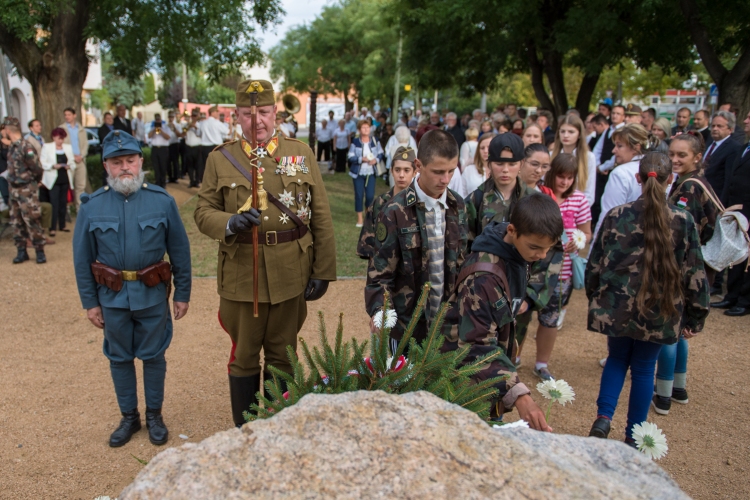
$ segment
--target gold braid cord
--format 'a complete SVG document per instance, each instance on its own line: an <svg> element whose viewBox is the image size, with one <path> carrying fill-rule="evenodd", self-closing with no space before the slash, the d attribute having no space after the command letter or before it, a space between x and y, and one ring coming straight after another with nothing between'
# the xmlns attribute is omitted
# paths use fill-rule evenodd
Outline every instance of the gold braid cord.
<svg viewBox="0 0 750 500"><path fill-rule="evenodd" d="M257 180L258 185L257 189L258 199L258 210L262 211L268 209L268 198L267 193L263 187L264 183L262 175L263 170L260 166L260 158L257 152L257 148L253 151L243 140L243 150L250 161L252 168L258 169ZM247 200L237 212L239 214L249 211L252 207L252 194L247 199ZM251 154L247 154L247 150L251 150ZM248 146L246 151L244 146Z"/></svg>

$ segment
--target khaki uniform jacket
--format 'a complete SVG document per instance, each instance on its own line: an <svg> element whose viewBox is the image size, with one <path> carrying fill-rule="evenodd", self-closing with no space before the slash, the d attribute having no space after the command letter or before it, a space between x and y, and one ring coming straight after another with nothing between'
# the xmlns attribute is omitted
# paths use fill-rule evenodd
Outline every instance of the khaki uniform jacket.
<svg viewBox="0 0 750 500"><path fill-rule="evenodd" d="M301 295L310 278L331 281L336 279L336 249L329 203L320 171L310 148L302 142L278 135L278 149L261 160L265 190L283 202L308 225L310 231L300 239L271 246L259 244L259 302L277 304ZM238 244L236 235L225 236L228 221L246 201L251 193L251 184L226 158L218 148L208 156L194 218L199 230L219 242L217 281L218 294L225 299L244 302L253 302L253 244ZM269 201L267 210L262 212L259 232L292 230L298 226ZM285 173L277 173L277 159L289 156L304 156L308 173L297 172L290 176ZM244 153L239 140L222 145L251 173L250 161Z"/></svg>
<svg viewBox="0 0 750 500"><path fill-rule="evenodd" d="M85 160L88 154L89 145L86 130L81 123L76 123L78 127L78 141L80 153L84 160L85 164ZM67 127L67 121L58 126L63 129L67 134L64 140L64 144L71 144L70 137L70 133Z"/></svg>

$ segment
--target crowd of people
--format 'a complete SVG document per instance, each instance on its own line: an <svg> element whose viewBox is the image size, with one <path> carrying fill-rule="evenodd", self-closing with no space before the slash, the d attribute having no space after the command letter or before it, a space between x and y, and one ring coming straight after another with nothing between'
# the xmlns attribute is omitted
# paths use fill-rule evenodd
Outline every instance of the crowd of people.
<svg viewBox="0 0 750 500"><path fill-rule="evenodd" d="M673 402L687 404L687 341L702 330L712 295L725 295L710 305L730 316L750 315L750 276L743 262L724 270L705 266L700 248L711 240L724 206L742 205L741 214L750 219L750 147L745 136L750 135L750 113L740 128L730 105L723 105L715 112L678 110L674 127L651 108L603 103L583 120L575 109L556 119L545 109L528 116L512 104L498 109L489 117L479 110L458 120L455 113L432 113L416 122L404 116L393 129L382 125L387 116L363 117L357 124L360 135L352 140L349 152L350 175L363 186L379 173L374 165L382 159L393 189L375 200L366 192L364 224L356 253L369 262L365 303L371 317L383 304L383 292L388 291L400 320L392 332L394 343L401 338L424 282L431 285L425 317L415 331L415 338L422 339L441 301L452 304L444 332L452 346L471 345L469 361L502 346L506 359L491 362L483 376L510 375L498 388L507 411L528 391L513 373L519 365L532 313L537 310L536 357L533 373L543 381L555 379L550 364L558 331L563 328L566 308L574 289L584 289L589 300L588 329L608 336L609 357L604 358L597 417L590 435L606 438L628 368L633 377L625 442L633 444L632 426L646 420L650 405L658 414L667 415ZM525 401L518 407L522 417L538 430L548 428L534 408ZM524 261L531 263L528 280L513 265ZM362 222L361 189L355 189L359 227ZM547 210L542 199L554 201L555 210ZM509 321L516 323L514 333L502 328ZM588 263L578 252L589 246ZM501 404L492 413L499 419L504 411ZM722 277L728 274L726 294Z"/></svg>

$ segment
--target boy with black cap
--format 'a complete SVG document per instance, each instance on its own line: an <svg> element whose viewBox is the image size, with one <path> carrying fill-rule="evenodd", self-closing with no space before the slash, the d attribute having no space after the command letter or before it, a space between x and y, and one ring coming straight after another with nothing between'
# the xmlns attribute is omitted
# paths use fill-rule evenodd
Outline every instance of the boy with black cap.
<svg viewBox="0 0 750 500"><path fill-rule="evenodd" d="M459 195L447 187L458 164L458 147L454 138L443 130L430 130L422 138L415 163L419 176L406 189L395 195L381 210L376 219L374 253L369 262L367 284L365 290L365 305L369 316L373 316L383 307L385 291L389 292L398 320L391 332L391 341L398 343L411 317L424 284L431 284L427 304L413 335L418 342L426 338L428 324L438 311L439 307L453 292L459 267L463 261L467 243L466 214L464 202Z"/></svg>
<svg viewBox="0 0 750 500"><path fill-rule="evenodd" d="M526 184L518 181L518 175L521 163L524 158L524 147L522 139L514 134L501 134L491 140L489 148L488 163L490 167L490 176L487 181L465 199L468 218L468 227L469 249L475 238L481 234L484 228L492 221L504 222L509 220L514 206L521 198L534 193Z"/></svg>
<svg viewBox="0 0 750 500"><path fill-rule="evenodd" d="M394 186L390 191L379 196L367 209L357 248L357 254L363 259L369 259L374 255L375 249L375 222L382 207L394 196L408 187L412 182L416 173L416 152L413 148L406 146L401 146L395 152L392 158L391 170L394 180Z"/></svg>

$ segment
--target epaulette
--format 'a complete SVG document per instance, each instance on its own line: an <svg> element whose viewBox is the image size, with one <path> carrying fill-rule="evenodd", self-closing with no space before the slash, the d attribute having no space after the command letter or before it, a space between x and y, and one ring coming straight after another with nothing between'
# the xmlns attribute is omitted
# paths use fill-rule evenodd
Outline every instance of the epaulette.
<svg viewBox="0 0 750 500"><path fill-rule="evenodd" d="M165 189L155 184L151 183L144 182L142 185L142 188L151 191L163 194L169 196L171 196Z"/></svg>
<svg viewBox="0 0 750 500"><path fill-rule="evenodd" d="M411 186L406 189L405 196L406 206L410 206L416 203L417 203L418 199L417 195L415 190L414 190Z"/></svg>
<svg viewBox="0 0 750 500"><path fill-rule="evenodd" d="M90 200L107 192L112 188L108 185L101 187L94 192L90 194L86 193L81 194L80 197L82 203L86 203Z"/></svg>
<svg viewBox="0 0 750 500"><path fill-rule="evenodd" d="M223 147L224 147L237 142L239 140L231 140L233 141L228 141L215 147L211 152L216 151Z"/></svg>

